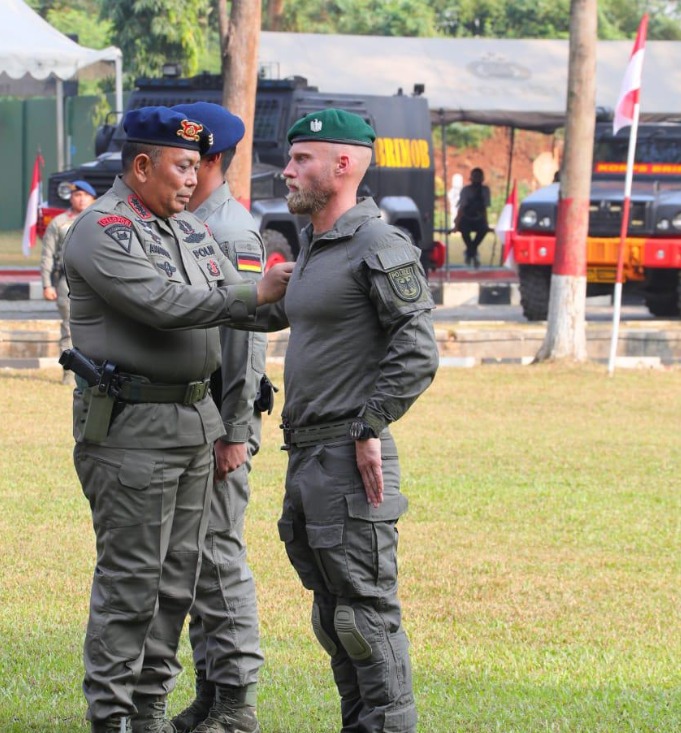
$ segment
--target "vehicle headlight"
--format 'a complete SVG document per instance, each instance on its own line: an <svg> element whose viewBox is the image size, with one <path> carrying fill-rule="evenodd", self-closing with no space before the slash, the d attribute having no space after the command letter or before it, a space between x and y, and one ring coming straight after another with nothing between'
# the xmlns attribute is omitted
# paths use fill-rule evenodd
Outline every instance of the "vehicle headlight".
<svg viewBox="0 0 681 733"><path fill-rule="evenodd" d="M535 226L537 222L537 212L532 209L528 209L521 214L520 222L524 227L531 228Z"/></svg>
<svg viewBox="0 0 681 733"><path fill-rule="evenodd" d="M657 221L656 228L661 231L665 231L669 230L670 226L670 222L668 218L663 218Z"/></svg>
<svg viewBox="0 0 681 733"><path fill-rule="evenodd" d="M71 187L71 182L67 181L62 181L58 186L57 193L60 198L65 200L69 200L72 192Z"/></svg>
<svg viewBox="0 0 681 733"><path fill-rule="evenodd" d="M676 229L681 229L681 212L677 212L674 216L671 221L672 226Z"/></svg>

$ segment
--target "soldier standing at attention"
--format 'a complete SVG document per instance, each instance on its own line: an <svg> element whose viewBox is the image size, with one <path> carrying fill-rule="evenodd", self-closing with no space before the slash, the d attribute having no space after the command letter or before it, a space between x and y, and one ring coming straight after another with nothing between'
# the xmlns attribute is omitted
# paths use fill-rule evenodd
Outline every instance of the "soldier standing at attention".
<svg viewBox="0 0 681 733"><path fill-rule="evenodd" d="M244 538L244 520L250 493L248 478L252 457L259 449L261 434L261 406L255 397L271 388L264 374L267 342L265 335L223 327L220 331L222 367L213 375L212 392L222 416L224 434L216 441L217 480L213 494L199 578L189 626L196 678L196 699L171 721L179 733L256 733L260 730L256 714L256 689L259 671L264 659L260 648L255 583L247 562ZM245 131L243 121L218 104L199 102L172 107L178 112L205 125L213 132L213 144L202 158L198 174L198 183L187 208L206 224L228 259L244 278L258 281L262 277L264 256L263 242L253 217L232 195L224 177Z"/></svg>
<svg viewBox="0 0 681 733"><path fill-rule="evenodd" d="M70 184L70 205L68 209L55 217L49 224L43 237L40 268L44 299L50 301L56 301L61 318L60 352L71 347L71 340L69 319L70 315L68 287L64 274L63 257L63 245L67 232L77 216L89 206L96 199L96 190L85 180L76 180ZM62 380L64 384L73 384L73 374L65 370Z"/></svg>
<svg viewBox="0 0 681 733"><path fill-rule="evenodd" d="M122 173L109 191L72 226L64 246L64 263L70 289L72 338L77 353L96 366L95 379L81 369L74 395L74 464L92 511L97 550L84 652L84 687L92 733L174 733L174 727L165 717L166 700L180 669L177 652L182 626L192 604L201 545L207 525L213 481L213 444L225 431L209 390L209 378L220 363L218 326L227 322L251 327L256 306L282 297L291 270L288 264L272 270L258 283L242 281L202 222L184 210L196 186L200 154L207 151L211 141L210 129L198 122L162 106L131 110L123 120L127 138L122 149Z"/></svg>
<svg viewBox="0 0 681 733"><path fill-rule="evenodd" d="M339 693L343 733L413 733L417 727L407 636L403 628L397 590L397 522L408 506L401 489L397 450L388 426L401 417L431 382L438 366L438 350L431 318L433 303L417 250L402 231L385 223L373 199L357 199L357 190L371 160L375 131L360 116L331 108L301 118L289 129L290 160L283 173L289 189L288 206L291 212L310 215L311 220L283 302L283 321L291 325L285 364L284 440L289 453L285 495L279 531L291 562L305 587L313 592L311 623L317 639L328 654ZM282 313L281 301L270 309Z"/></svg>

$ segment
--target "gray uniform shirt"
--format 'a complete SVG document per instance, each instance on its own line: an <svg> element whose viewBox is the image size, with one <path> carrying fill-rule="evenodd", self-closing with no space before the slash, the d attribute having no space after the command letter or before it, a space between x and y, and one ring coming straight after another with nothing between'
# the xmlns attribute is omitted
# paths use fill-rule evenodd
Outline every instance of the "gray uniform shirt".
<svg viewBox="0 0 681 733"><path fill-rule="evenodd" d="M400 418L432 381L438 365L438 350L432 323L431 310L434 305L419 258L419 252L400 230L385 223L372 199L363 199L339 219L331 230L312 240L310 226L285 295L285 317L291 328L285 363L285 397L284 416L294 428L337 421L362 415L377 434L390 423Z"/></svg>
<svg viewBox="0 0 681 733"><path fill-rule="evenodd" d="M251 433L250 423L253 417L253 406L265 368L267 337L263 334L237 330L221 326L220 335L222 353L221 382L221 395L216 395L224 426L223 439L228 442L247 442ZM228 184L224 183L211 194L193 213L206 224L225 255L244 279L256 281L262 277L264 266L264 245L256 224L250 213L231 194Z"/></svg>
<svg viewBox="0 0 681 733"><path fill-rule="evenodd" d="M77 216L70 209L56 216L49 224L43 237L40 266L42 288L56 287L57 283L55 277L63 276L63 243L67 233Z"/></svg>
<svg viewBox="0 0 681 733"><path fill-rule="evenodd" d="M208 378L219 364L220 355L218 325L225 323L251 324L256 302L256 285L243 281L201 221L187 211L164 220L151 213L119 177L110 190L90 207L70 228L64 247L64 263L70 289L73 345L95 361L109 360L122 371L138 375L156 383L180 384ZM112 424L105 444L118 447L165 447L173 445L195 445L216 440L222 433L222 424L211 397L193 405L169 404L129 404ZM87 408L77 396L74 405L74 435L81 441L82 414Z"/></svg>

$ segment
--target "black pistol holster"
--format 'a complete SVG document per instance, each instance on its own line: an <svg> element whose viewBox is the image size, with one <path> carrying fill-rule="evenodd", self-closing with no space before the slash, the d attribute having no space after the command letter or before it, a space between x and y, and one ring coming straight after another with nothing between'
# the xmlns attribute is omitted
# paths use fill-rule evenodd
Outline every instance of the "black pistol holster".
<svg viewBox="0 0 681 733"><path fill-rule="evenodd" d="M280 390L270 381L267 375L263 375L261 379L256 397L254 401L254 408L261 413L267 412L268 416L271 414L274 406L274 394Z"/></svg>

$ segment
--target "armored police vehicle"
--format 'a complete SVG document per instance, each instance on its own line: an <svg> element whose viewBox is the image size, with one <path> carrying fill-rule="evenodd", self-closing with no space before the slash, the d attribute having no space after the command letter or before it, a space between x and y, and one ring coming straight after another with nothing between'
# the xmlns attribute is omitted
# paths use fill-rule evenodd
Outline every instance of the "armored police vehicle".
<svg viewBox="0 0 681 733"><path fill-rule="evenodd" d="M299 232L307 221L289 212L285 200L287 190L281 173L288 160L287 131L294 121L308 113L328 107L338 107L359 114L373 126L377 134L374 158L360 189L360 195L373 197L386 220L408 232L414 242L423 252L424 266L431 269L441 256L443 245L434 242L433 224L435 176L429 112L426 100L420 96L380 96L321 93L300 76L281 80L259 79L256 98L253 152L254 157L251 187L251 212L258 222L267 248L268 264L297 257L300 245ZM66 182L82 178L93 184L99 196L108 189L121 169L120 151L125 136L121 124L104 126L98 129L95 141L96 160L50 177L48 189L48 207L43 212L43 225L64 206L69 194ZM222 77L204 73L191 78L139 79L125 111L149 105L171 105L201 101L222 102Z"/></svg>
<svg viewBox="0 0 681 733"><path fill-rule="evenodd" d="M623 288L640 289L650 313L656 316L679 316L681 304L679 277L681 270L681 123L640 124L638 131L629 215L624 250ZM611 293L615 282L623 207L624 187L630 128L626 128L613 135L611 120L601 114L596 125L587 244L587 295ZM514 256L519 268L519 281L523 313L528 320L542 320L547 317L552 264L554 260L559 183L554 183L531 194L520 204L516 229L511 235Z"/></svg>

